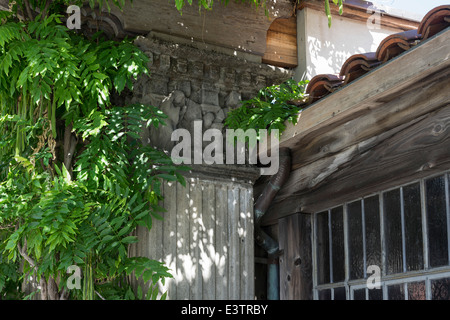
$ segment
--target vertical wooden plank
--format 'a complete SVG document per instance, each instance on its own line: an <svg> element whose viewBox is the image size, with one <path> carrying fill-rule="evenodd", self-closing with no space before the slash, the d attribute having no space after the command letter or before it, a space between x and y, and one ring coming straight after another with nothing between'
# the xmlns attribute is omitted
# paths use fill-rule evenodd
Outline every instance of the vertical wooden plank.
<svg viewBox="0 0 450 320"><path fill-rule="evenodd" d="M166 283L164 287L164 291L167 291L167 299L176 299L176 288L177 288L175 279L176 273L176 263L177 241L177 187L176 182L165 182L163 187L164 201L164 207L167 211L163 213L164 219L163 223L164 225L163 241L164 257L164 262L169 269L174 278L167 278Z"/></svg>
<svg viewBox="0 0 450 320"><path fill-rule="evenodd" d="M202 245L201 250L200 263L203 281L203 290L202 299L211 300L215 300L215 281L216 279L214 262L215 258L215 186L211 183L203 184L202 203L202 214L201 218L203 231L201 239Z"/></svg>
<svg viewBox="0 0 450 320"><path fill-rule="evenodd" d="M229 248L230 251L229 256L229 267L228 269L229 273L228 298L231 300L238 300L240 297L240 270L239 239L238 229L239 215L239 189L235 186L229 186L228 191L228 208L229 222L228 226Z"/></svg>
<svg viewBox="0 0 450 320"><path fill-rule="evenodd" d="M289 222L289 216L278 220L279 236L279 249L284 253L280 256L279 261L280 266L279 270L280 284L280 300L288 300L292 293L290 292L291 288L290 282L291 278L291 272L290 267L291 263L290 258L292 254L291 251L291 247L296 245L295 243L289 244L290 239L289 234L291 232Z"/></svg>
<svg viewBox="0 0 450 320"><path fill-rule="evenodd" d="M202 298L202 272L200 262L201 241L202 231L201 219L202 215L202 188L197 179L190 184L190 193L191 197L190 202L190 221L191 225L190 230L190 258L192 262L190 289L190 299L198 300Z"/></svg>
<svg viewBox="0 0 450 320"><path fill-rule="evenodd" d="M263 63L274 64L272 65L283 67L295 67L298 65L297 52L297 20L296 16L287 19L279 18L274 20L267 32L266 45L266 50L262 60Z"/></svg>
<svg viewBox="0 0 450 320"><path fill-rule="evenodd" d="M246 235L246 211L245 192L242 188L238 188L239 192L239 214L237 222L238 226L237 225L239 240L239 259L240 263L239 267L240 283L240 288L239 299L244 299L248 282L248 276L246 268L247 266L246 262L247 262L245 241Z"/></svg>
<svg viewBox="0 0 450 320"><path fill-rule="evenodd" d="M135 232L141 241L131 249L130 253L163 261L169 268L175 279L166 279L166 283L161 289L168 292L167 299L206 299L210 300L245 299L253 299L254 291L254 270L253 209L252 188L232 183L219 183L188 178L186 188L177 183L165 182L162 186L164 198L162 205L168 212L162 213L164 219L161 221L154 219L151 232L141 227ZM133 282L134 286L142 285L142 280Z"/></svg>
<svg viewBox="0 0 450 320"><path fill-rule="evenodd" d="M250 299L254 299L254 247L252 214L253 212L253 204L251 191L246 188L239 188L239 203L240 211L238 229L239 227L240 247L240 260L241 264L239 273L241 277L240 286L240 299L246 300Z"/></svg>
<svg viewBox="0 0 450 320"><path fill-rule="evenodd" d="M254 203L255 201L253 193L253 187L249 187L247 190L247 205L248 211L247 215L248 220L247 231L247 240L246 238L248 249L248 258L249 278L248 297L244 298L246 299L255 300L255 252L254 229Z"/></svg>
<svg viewBox="0 0 450 320"><path fill-rule="evenodd" d="M147 239L145 248L143 248L146 256L151 259L163 262L163 221L152 216L152 228L149 230L145 230L142 232L146 233ZM148 283L143 283L142 289L144 293L148 293L149 286L151 283L151 279ZM159 205L164 206L163 201L160 201ZM162 291L163 287L160 287L160 291ZM163 186L160 187L163 188Z"/></svg>
<svg viewBox="0 0 450 320"><path fill-rule="evenodd" d="M280 300L310 300L313 298L312 283L312 263L311 240L311 219L309 215L303 214L296 214L279 219L279 238L280 250L284 251L280 259Z"/></svg>
<svg viewBox="0 0 450 320"><path fill-rule="evenodd" d="M215 211L216 209L215 232L215 266L216 270L215 274L216 278L215 284L216 288L216 299L223 300L228 299L228 266L229 256L228 233L228 191L227 187L222 184L220 185L216 185L216 191L215 196L216 204Z"/></svg>
<svg viewBox="0 0 450 320"><path fill-rule="evenodd" d="M147 249L149 241L149 232L147 228L143 226L138 226L137 229L137 235L139 239L139 242L137 243L136 252L136 256L140 256L149 258L148 252ZM141 276L136 282L135 288L133 289L137 290L137 287L140 286L144 289L144 284ZM133 271L132 277L135 279L135 275Z"/></svg>
<svg viewBox="0 0 450 320"><path fill-rule="evenodd" d="M138 237L138 242L136 243L134 243L129 246L128 257L134 257L138 256L138 249L137 251L140 242L142 241L138 236L138 228L136 228L132 233L131 235L134 236ZM137 286L136 287L136 282L134 281L135 277L135 275L133 271L128 277L128 279L130 282L133 290L136 292Z"/></svg>
<svg viewBox="0 0 450 320"><path fill-rule="evenodd" d="M190 185L188 180L185 187L177 183L176 199L177 205L177 215L176 219L177 223L176 239L177 243L177 249L176 253L177 257L176 262L176 269L175 278L177 285L176 300L189 299L189 290L191 278L192 263L189 250L190 240L189 233L190 235L190 226L189 207L191 199L190 198Z"/></svg>

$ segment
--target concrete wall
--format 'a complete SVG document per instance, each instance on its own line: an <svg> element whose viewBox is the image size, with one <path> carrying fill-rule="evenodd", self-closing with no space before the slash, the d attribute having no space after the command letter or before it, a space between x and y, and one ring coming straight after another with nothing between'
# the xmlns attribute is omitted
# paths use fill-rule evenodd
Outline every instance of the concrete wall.
<svg viewBox="0 0 450 320"><path fill-rule="evenodd" d="M318 74L339 73L342 65L351 55L359 53L372 52L376 51L379 44L387 35L402 31L383 27L379 29L375 28L369 28L366 23L338 16L333 16L331 29L328 26L328 21L324 12L315 10L310 8L305 8L297 13L298 55L298 65L295 75L295 79L299 81L303 78L310 79Z"/></svg>

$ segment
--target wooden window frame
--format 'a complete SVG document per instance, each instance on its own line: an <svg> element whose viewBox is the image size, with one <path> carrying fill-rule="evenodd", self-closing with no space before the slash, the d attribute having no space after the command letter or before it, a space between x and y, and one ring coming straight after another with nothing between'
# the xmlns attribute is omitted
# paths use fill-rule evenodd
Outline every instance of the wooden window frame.
<svg viewBox="0 0 450 320"><path fill-rule="evenodd" d="M365 228L365 219L362 219L363 238L364 278L353 280L349 279L350 271L349 251L348 208L348 204L357 201L361 201L362 215L364 218L364 200L377 195L379 200L381 251L381 277L380 282L383 296L383 300L388 300L388 295L387 286L398 284L402 284L406 301L408 298L407 284L412 282L425 281L426 300L430 300L432 296L431 284L433 280L444 278L450 278L450 171L445 171L440 173L431 175L423 178L413 180L407 183L348 201L338 206L319 211L311 215L312 237L313 291L313 296L314 300L319 300L319 290L331 289L331 299L334 300L334 289L344 287L346 294L346 299L354 300L354 291L360 289L365 289L365 298L369 299L369 290L367 284L367 258L365 238L364 232ZM448 265L440 267L430 267L429 261L426 198L425 182L430 179L442 176L444 177L445 187L445 195L447 226L448 256L449 258ZM403 202L403 188L419 182L420 190L420 199L422 226L423 260L423 270L407 271L405 249L405 226ZM387 192L400 189L402 230L402 246L403 272L394 274L386 274L386 251L384 223L385 212L384 211L383 195ZM343 207L343 217L344 247L345 280L337 283L333 283L332 273L333 267L331 241L331 210L338 207ZM324 212L328 212L328 218L330 262L330 283L322 284L318 284L318 269L319 267L317 249L317 215Z"/></svg>

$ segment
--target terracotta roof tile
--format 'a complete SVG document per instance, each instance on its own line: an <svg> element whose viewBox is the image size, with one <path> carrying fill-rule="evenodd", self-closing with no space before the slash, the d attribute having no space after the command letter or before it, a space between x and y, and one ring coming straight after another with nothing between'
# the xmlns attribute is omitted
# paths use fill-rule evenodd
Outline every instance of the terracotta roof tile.
<svg viewBox="0 0 450 320"><path fill-rule="evenodd" d="M347 59L343 65L340 72L340 76L344 78L344 85L352 81L366 73L377 66L382 63L377 59L375 51L370 53L356 54Z"/></svg>
<svg viewBox="0 0 450 320"><path fill-rule="evenodd" d="M330 74L322 74L315 77L309 82L305 92L309 95L309 102L311 103L318 100L332 92L336 89L343 84L344 80L340 75Z"/></svg>
<svg viewBox="0 0 450 320"><path fill-rule="evenodd" d="M417 30L410 30L390 35L383 40L378 47L376 54L378 61L385 62L404 52L408 50L415 45L420 41L421 37Z"/></svg>
<svg viewBox="0 0 450 320"><path fill-rule="evenodd" d="M436 34L450 25L450 5L443 5L435 8L431 10L425 15L420 24L418 28L418 33L422 34L422 38L426 39Z"/></svg>
<svg viewBox="0 0 450 320"><path fill-rule="evenodd" d="M306 93L309 95L307 104L310 104L326 96L342 86L347 84L382 64L417 45L419 42L431 37L450 26L450 5L443 5L430 10L423 18L418 28L411 30L393 34L385 38L379 45L376 52L372 52L353 55L347 59L341 68L339 75L333 74L319 74L311 79L306 89Z"/></svg>

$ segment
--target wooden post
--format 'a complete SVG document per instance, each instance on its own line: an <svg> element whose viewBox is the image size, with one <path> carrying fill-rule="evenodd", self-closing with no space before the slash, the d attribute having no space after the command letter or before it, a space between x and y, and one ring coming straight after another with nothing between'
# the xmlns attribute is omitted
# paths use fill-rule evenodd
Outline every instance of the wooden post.
<svg viewBox="0 0 450 320"><path fill-rule="evenodd" d="M279 243L281 252L280 261L280 300L312 300L313 296L312 289L312 269L311 224L311 215L298 213L283 218L279 220Z"/></svg>

